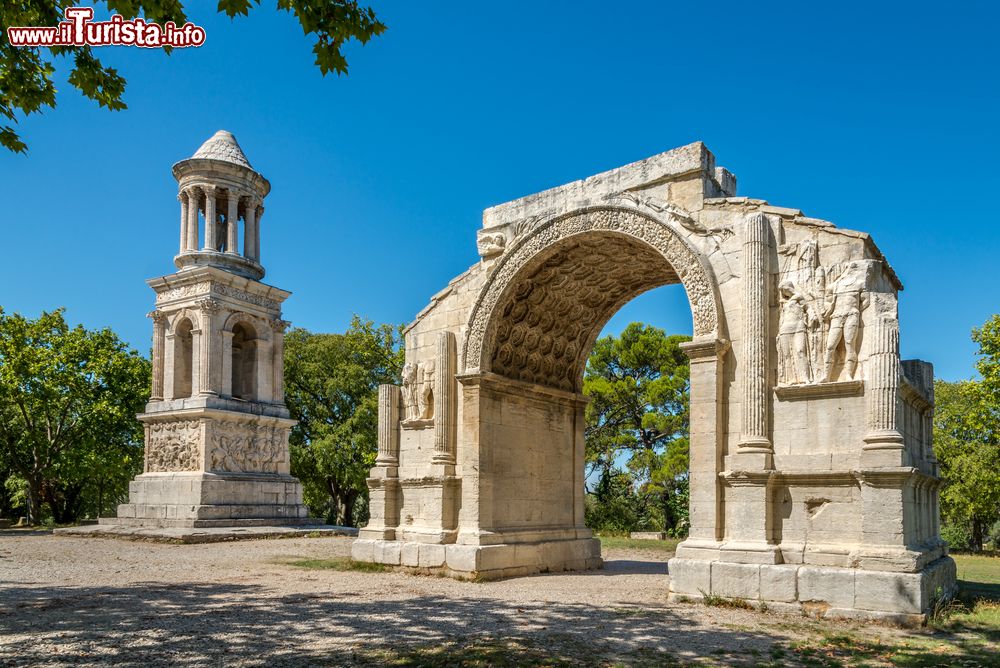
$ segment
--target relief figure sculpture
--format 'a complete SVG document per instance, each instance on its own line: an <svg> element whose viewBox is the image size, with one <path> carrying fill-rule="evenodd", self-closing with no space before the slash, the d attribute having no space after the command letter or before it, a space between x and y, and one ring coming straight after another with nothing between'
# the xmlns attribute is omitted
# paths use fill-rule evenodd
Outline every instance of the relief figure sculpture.
<svg viewBox="0 0 1000 668"><path fill-rule="evenodd" d="M792 282L786 280L778 287L782 300L777 341L778 347L779 383L791 385L809 383L812 379L809 346L809 321L808 308L805 298L796 291Z"/></svg>

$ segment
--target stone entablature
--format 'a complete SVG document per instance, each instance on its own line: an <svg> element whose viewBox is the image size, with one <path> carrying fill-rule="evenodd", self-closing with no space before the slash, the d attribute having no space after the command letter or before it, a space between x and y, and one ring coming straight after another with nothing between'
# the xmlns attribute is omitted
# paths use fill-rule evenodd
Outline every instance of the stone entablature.
<svg viewBox="0 0 1000 668"><path fill-rule="evenodd" d="M700 142L624 167L485 210L477 242L481 260L438 293L405 331L407 370L402 388L384 387L380 395L380 455L370 479L372 519L354 548L355 558L450 572L463 577L494 577L538 571L594 567L600 563L599 546L583 523L584 396L580 394L582 371L595 338L607 320L630 298L662 284L682 283L692 306L695 339L684 347L691 358L691 530L671 564L671 590L688 595L698 591L782 603L827 602L833 614L918 618L928 609L930 584L950 589L955 570L937 533L937 473L930 445L931 369L925 362L900 362L897 295L903 286L869 235L735 194L735 182ZM878 571L907 594L887 598L884 606L841 597L834 587ZM441 391L456 398L450 417L444 420L434 401ZM450 336L456 344L453 375L441 342ZM438 455L449 438L448 457Z"/></svg>

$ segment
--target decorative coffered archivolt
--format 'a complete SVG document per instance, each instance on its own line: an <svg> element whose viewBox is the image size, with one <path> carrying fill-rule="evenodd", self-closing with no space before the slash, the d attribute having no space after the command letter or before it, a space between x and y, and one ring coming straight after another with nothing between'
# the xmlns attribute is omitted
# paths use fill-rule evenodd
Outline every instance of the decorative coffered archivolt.
<svg viewBox="0 0 1000 668"><path fill-rule="evenodd" d="M719 327L717 296L709 271L674 226L650 216L618 207L597 207L577 211L543 223L506 250L472 310L462 355L466 372L491 371L516 379L576 391L583 360L602 324L629 299L656 286L679 282L684 285L692 308L695 337L716 337Z"/></svg>

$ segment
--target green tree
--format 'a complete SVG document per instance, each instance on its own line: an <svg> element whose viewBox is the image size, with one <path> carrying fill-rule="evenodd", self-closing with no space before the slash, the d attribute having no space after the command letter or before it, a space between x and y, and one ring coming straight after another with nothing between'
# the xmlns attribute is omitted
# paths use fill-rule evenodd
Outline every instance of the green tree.
<svg viewBox="0 0 1000 668"><path fill-rule="evenodd" d="M312 512L324 515L329 523L353 526L366 519L367 477L377 455L377 393L379 384L399 382L403 359L401 327L374 323L355 316L348 331L342 334L316 334L297 328L287 335L285 345L286 402L293 417L299 421L290 438L292 471L303 483L307 502Z"/></svg>
<svg viewBox="0 0 1000 668"><path fill-rule="evenodd" d="M979 344L980 357L976 365L982 379L952 383L941 381L935 383L934 449L945 483L941 492L941 514L949 534L954 537L968 537L968 547L973 550L982 550L990 529L1000 518L1000 316L994 315L979 329L973 329L972 339Z"/></svg>
<svg viewBox="0 0 1000 668"><path fill-rule="evenodd" d="M5 30L0 31L0 115L16 125L18 113L26 116L56 106L56 88L52 78L55 70L51 57L63 57L74 61L67 82L101 106L113 110L125 110L124 94L127 80L113 67L105 67L88 46L41 47L14 47L9 43ZM344 44L353 39L363 44L386 29L370 7L364 7L355 0L277 0L278 9L293 13L298 20L305 34L315 36L315 63L323 75L333 72L346 75L349 66L342 52ZM63 19L64 8L80 4L75 0L7 0L0 4L0 28L15 26L54 26ZM163 24L170 21L181 27L187 20L183 0L105 0L108 9L127 18L142 16L148 21ZM231 18L247 14L261 0L218 0L217 9ZM2 125L0 129L0 144L12 151L25 152L27 147L12 126Z"/></svg>
<svg viewBox="0 0 1000 668"><path fill-rule="evenodd" d="M25 485L28 521L35 524L42 518L42 503L48 506L56 522L74 522L88 506L95 515L118 499L142 462L143 430L135 417L149 399L150 363L121 341L109 328L91 332L80 326L69 328L60 309L32 320L17 314L7 315L0 308L0 470L7 469Z"/></svg>
<svg viewBox="0 0 1000 668"><path fill-rule="evenodd" d="M623 503L618 476L626 472L640 500L634 512L635 521L642 528L661 528L674 531L681 530L687 519L687 503L678 501L678 496L686 496L686 482L689 463L689 360L678 345L691 337L667 336L662 329L633 322L618 337L608 336L597 341L589 358L584 380L584 392L592 399L586 410L586 454L589 477L598 476L596 497L599 502L607 494ZM625 461L625 471L618 470L621 461Z"/></svg>

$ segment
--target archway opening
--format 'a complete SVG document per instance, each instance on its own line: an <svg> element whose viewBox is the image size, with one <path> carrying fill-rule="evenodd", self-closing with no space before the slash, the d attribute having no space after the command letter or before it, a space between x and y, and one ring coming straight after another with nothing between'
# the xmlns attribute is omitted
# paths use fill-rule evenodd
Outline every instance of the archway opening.
<svg viewBox="0 0 1000 668"><path fill-rule="evenodd" d="M482 369L485 380L481 412L489 416L489 445L492 473L492 527L509 541L585 539L591 535L585 524L587 398L584 394L584 367L599 335L612 317L637 296L663 286L679 285L671 293L687 312L680 327L693 321L680 276L663 251L635 236L610 230L592 230L568 236L549 245L521 267L497 300L484 340ZM678 344L674 352L682 355Z"/></svg>
<svg viewBox="0 0 1000 668"><path fill-rule="evenodd" d="M232 394L234 398L250 401L254 400L256 395L256 368L257 346L255 333L249 325L241 322L236 324L233 328L232 347Z"/></svg>
<svg viewBox="0 0 1000 668"><path fill-rule="evenodd" d="M174 325L173 381L173 398L186 398L192 396L193 348L193 324L189 318L183 318Z"/></svg>

